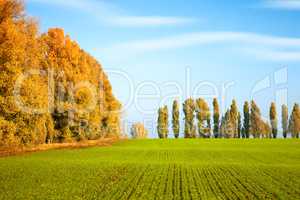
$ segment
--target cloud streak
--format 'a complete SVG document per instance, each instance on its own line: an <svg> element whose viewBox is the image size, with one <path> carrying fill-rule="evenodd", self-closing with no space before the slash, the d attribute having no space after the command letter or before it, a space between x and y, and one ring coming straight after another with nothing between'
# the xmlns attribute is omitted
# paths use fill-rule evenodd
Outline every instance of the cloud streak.
<svg viewBox="0 0 300 200"><path fill-rule="evenodd" d="M264 7L269 8L276 9L293 10L300 10L300 1L298 0L266 0L263 5Z"/></svg>
<svg viewBox="0 0 300 200"><path fill-rule="evenodd" d="M196 20L191 18L177 17L172 17L152 16L128 16L130 17L122 16L118 16L120 17L115 17L113 20L114 24L117 24L121 26L153 26L172 25L182 25L194 22Z"/></svg>
<svg viewBox="0 0 300 200"><path fill-rule="evenodd" d="M122 13L127 13L115 5L106 1L84 0L28 0L28 2L57 6L72 9L77 9L81 11L89 14L93 16L98 20L108 25L120 26L125 27L143 27L164 26L176 26L183 25L195 22L196 19L184 17L172 16L134 16Z"/></svg>
<svg viewBox="0 0 300 200"><path fill-rule="evenodd" d="M267 35L243 32L198 32L194 33L190 33L161 38L146 40L131 41L113 45L103 50L106 52L125 52L133 54L139 54L145 52L153 52L167 50L172 50L197 46L210 45L220 45L225 44L236 47L246 54L250 54L262 59L264 58L268 60L300 61L300 38L279 37Z"/></svg>
<svg viewBox="0 0 300 200"><path fill-rule="evenodd" d="M299 62L300 60L300 50L296 51L284 51L280 50L262 49L247 49L243 52L249 53L247 54L252 55L259 59L263 60L274 61L278 61L295 62Z"/></svg>
<svg viewBox="0 0 300 200"><path fill-rule="evenodd" d="M245 45L253 45L268 46L287 47L291 47L295 48L300 47L300 38L294 38L278 37L258 34L241 32L200 32L196 33L191 33L180 35L155 39L146 40L132 41L115 45L111 48L125 48L129 46L133 49L140 51L149 51L158 50L179 48L198 45L207 44L233 43Z"/></svg>

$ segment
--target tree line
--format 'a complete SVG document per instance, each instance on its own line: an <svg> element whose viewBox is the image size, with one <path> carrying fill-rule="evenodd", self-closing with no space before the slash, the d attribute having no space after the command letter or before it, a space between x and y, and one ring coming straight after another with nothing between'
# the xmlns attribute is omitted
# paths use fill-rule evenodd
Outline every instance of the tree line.
<svg viewBox="0 0 300 200"><path fill-rule="evenodd" d="M249 104L248 100L244 103L242 113L238 108L237 103L234 99L229 108L224 115L221 115L218 101L215 97L212 104L213 108L212 114L209 105L202 97L195 100L192 98L187 98L182 105L184 116L184 138L234 138L278 138L278 117L276 105L273 101L270 106L269 113L269 120L267 121L262 118L261 112L256 102L252 100ZM289 133L294 138L299 138L300 128L300 109L299 104L295 103L289 118L288 108L285 104L281 106L281 119L283 137L287 138ZM159 138L167 138L169 134L169 122L168 107L164 106L158 110L157 130ZM172 127L175 138L179 138L180 128L180 106L178 101L174 99L172 109Z"/></svg>
<svg viewBox="0 0 300 200"><path fill-rule="evenodd" d="M49 29L47 33L40 34L38 26L34 18L25 15L23 2L18 0L0 0L0 146L8 146L62 142L86 139L95 139L108 136L117 136L120 132L120 116L119 112L121 105L113 94L111 85L101 65L90 55L86 52L61 29L57 28ZM23 111L22 108L36 108L30 112ZM18 89L16 85L19 80L23 80ZM16 99L16 95L20 95L20 99ZM15 94L17 88L20 94ZM17 104L18 100L22 105ZM41 110L48 110L42 113Z"/></svg>

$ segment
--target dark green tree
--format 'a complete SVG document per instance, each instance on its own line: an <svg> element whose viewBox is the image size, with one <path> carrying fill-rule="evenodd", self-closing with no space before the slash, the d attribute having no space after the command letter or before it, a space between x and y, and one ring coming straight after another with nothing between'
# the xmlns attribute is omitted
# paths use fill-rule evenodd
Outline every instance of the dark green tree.
<svg viewBox="0 0 300 200"><path fill-rule="evenodd" d="M180 128L179 115L179 104L177 100L176 99L173 103L172 118L172 122L174 137L177 138L179 137Z"/></svg>
<svg viewBox="0 0 300 200"><path fill-rule="evenodd" d="M219 132L221 132L219 134L219 138L220 138L224 137L225 131L225 116L222 116L221 121Z"/></svg>
<svg viewBox="0 0 300 200"><path fill-rule="evenodd" d="M244 114L244 118L243 123L244 135L243 133L244 138L249 138L250 134L250 110L249 103L246 101L244 104L243 110Z"/></svg>
<svg viewBox="0 0 300 200"><path fill-rule="evenodd" d="M246 138L245 130L244 127L242 127L241 132L241 136L242 138Z"/></svg>
<svg viewBox="0 0 300 200"><path fill-rule="evenodd" d="M288 107L286 105L282 105L282 121L283 137L285 138L287 137L288 129Z"/></svg>
<svg viewBox="0 0 300 200"><path fill-rule="evenodd" d="M216 98L214 98L213 103L213 115L214 125L213 129L214 137L217 138L219 137L220 133L220 111L218 101Z"/></svg>
<svg viewBox="0 0 300 200"><path fill-rule="evenodd" d="M238 133L238 138L241 138L242 130L241 114L242 113L238 112L238 131L237 129Z"/></svg>

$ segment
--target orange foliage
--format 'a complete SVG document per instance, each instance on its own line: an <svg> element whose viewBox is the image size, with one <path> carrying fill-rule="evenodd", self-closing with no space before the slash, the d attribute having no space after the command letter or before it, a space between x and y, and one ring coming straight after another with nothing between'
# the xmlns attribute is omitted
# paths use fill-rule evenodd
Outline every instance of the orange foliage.
<svg viewBox="0 0 300 200"><path fill-rule="evenodd" d="M100 64L90 55L80 48L78 44L65 35L63 30L57 28L51 29L46 33L39 36L37 23L32 19L25 17L23 3L17 0L0 0L0 125L3 129L0 133L1 144L41 144L47 142L80 139L93 139L110 135L118 136L120 132L120 116L119 111L121 106L118 100L114 97L110 83ZM22 103L21 107L16 102L16 85L21 76L25 77L19 86L18 94ZM25 112L22 108L35 108L33 112ZM27 73L35 70L33 74Z"/></svg>

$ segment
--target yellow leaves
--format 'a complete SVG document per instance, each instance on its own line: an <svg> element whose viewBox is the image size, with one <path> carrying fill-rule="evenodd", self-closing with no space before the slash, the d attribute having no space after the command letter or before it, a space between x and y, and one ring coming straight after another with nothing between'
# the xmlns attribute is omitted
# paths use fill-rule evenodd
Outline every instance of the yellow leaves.
<svg viewBox="0 0 300 200"><path fill-rule="evenodd" d="M299 137L300 129L300 109L299 104L295 104L292 111L290 119L289 130L292 133L292 137Z"/></svg>
<svg viewBox="0 0 300 200"><path fill-rule="evenodd" d="M0 96L0 116L2 116L6 118L7 119L12 119L15 115L16 113L20 112L20 109L16 106L15 101L13 96L4 96L6 97Z"/></svg>
<svg viewBox="0 0 300 200"><path fill-rule="evenodd" d="M14 123L6 120L4 118L0 117L0 146L11 146L15 145L19 143L15 137L16 131L16 127Z"/></svg>
<svg viewBox="0 0 300 200"><path fill-rule="evenodd" d="M18 0L0 0L0 23L8 19L14 19L18 18L22 16L24 11L24 6L22 2Z"/></svg>
<svg viewBox="0 0 300 200"><path fill-rule="evenodd" d="M148 131L145 127L143 123L136 123L132 125L131 130L131 134L133 138L138 139L143 139L148 137Z"/></svg>
<svg viewBox="0 0 300 200"><path fill-rule="evenodd" d="M75 135L73 126L80 126L83 121L86 123L85 131L95 130L99 135L101 127L106 127L106 133L119 134L120 128L120 112L121 105L113 95L111 85L100 64L91 56L80 48L80 46L68 36L65 36L63 29L56 28L50 29L46 34L38 35L38 26L34 19L23 16L23 4L16 0L0 0L0 117L2 117L4 122L14 126L17 131L17 137L22 144L43 143L49 140L52 141L57 132L63 135L67 132L69 136ZM52 110L53 105L55 113L49 113L48 111ZM38 73L29 74L31 71L34 71ZM55 126L58 130L53 130ZM5 125L6 128L11 126Z"/></svg>
<svg viewBox="0 0 300 200"><path fill-rule="evenodd" d="M200 98L196 100L196 108L198 119L202 121L202 120L206 120L210 118L210 109L207 103L204 99Z"/></svg>

